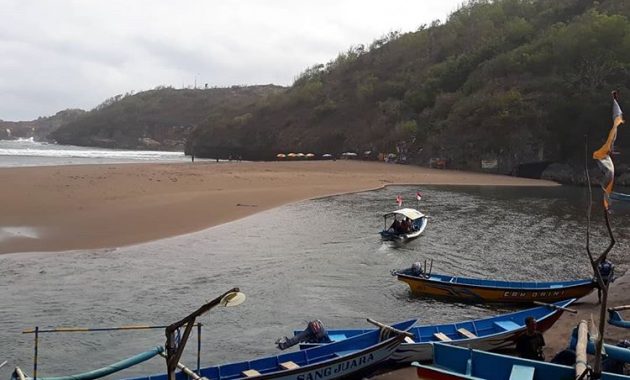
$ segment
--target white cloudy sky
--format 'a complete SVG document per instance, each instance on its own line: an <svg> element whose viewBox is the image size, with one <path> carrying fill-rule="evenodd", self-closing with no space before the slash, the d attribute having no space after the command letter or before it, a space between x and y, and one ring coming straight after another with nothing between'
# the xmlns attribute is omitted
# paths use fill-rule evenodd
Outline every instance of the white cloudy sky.
<svg viewBox="0 0 630 380"><path fill-rule="evenodd" d="M317 63L326 63L353 45L369 43L392 30L411 31L436 19L444 20L463 0L323 0L311 1L289 0L200 0L196 1L146 0L39 0L0 0L0 120L27 120L50 115L67 108L91 109L107 98L120 93L150 89L162 84L177 87L197 85L221 86L271 83L289 86L295 77L307 67Z"/></svg>

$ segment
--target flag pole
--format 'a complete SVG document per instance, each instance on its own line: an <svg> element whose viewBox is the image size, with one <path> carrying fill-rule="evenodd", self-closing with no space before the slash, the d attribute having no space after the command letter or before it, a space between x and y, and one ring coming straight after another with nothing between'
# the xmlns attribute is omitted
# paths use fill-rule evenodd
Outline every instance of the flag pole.
<svg viewBox="0 0 630 380"><path fill-rule="evenodd" d="M599 268L600 263L607 259L607 256L614 246L616 242L610 223L609 210L608 193L612 191L614 176L614 167L610 156L616 135L616 128L623 122L620 118L622 114L621 110L617 102L617 91L612 91L613 103L613 126L605 144L598 150L593 155L605 169L612 170L610 182L601 186L604 191L603 208L605 222L610 241L608 246L595 260L590 248L590 228L592 205L592 194L590 178L588 170L588 136L586 136L585 147L586 152L585 163L585 172L587 181L589 196L587 211L587 226L586 249L594 274L594 278L602 294L600 310L600 314L598 334L596 345L594 366L593 370L594 374L594 378L600 378L602 371L602 351L606 319L606 309L608 297L609 281L604 281ZM606 160L608 165L604 165Z"/></svg>

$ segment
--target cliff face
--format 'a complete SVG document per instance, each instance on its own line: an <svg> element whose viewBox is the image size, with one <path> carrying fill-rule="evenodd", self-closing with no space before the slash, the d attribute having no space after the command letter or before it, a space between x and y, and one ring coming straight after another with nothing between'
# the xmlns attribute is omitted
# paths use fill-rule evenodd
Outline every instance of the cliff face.
<svg viewBox="0 0 630 380"><path fill-rule="evenodd" d="M217 114L230 114L234 110L246 107L260 99L284 91L282 87L270 85L204 89L183 89L163 88L132 94L115 96L79 118L64 125L50 134L50 138L62 144L67 144L113 148L179 150L183 149L186 139L197 126Z"/></svg>
<svg viewBox="0 0 630 380"><path fill-rule="evenodd" d="M53 116L47 117L41 117L32 121L24 121L16 122L0 121L0 139L34 138L37 141L44 141L48 140L48 135L63 125L76 120L86 112L78 109L68 109L57 113Z"/></svg>

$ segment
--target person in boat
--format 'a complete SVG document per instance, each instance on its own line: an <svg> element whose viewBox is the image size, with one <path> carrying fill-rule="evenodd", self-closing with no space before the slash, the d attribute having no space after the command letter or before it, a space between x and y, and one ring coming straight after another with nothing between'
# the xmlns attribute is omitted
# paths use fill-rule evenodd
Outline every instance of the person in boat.
<svg viewBox="0 0 630 380"><path fill-rule="evenodd" d="M599 263L598 268L601 275L603 281L606 286L614 281L614 264L607 259L606 259ZM602 289L598 287L598 303L602 303L601 302Z"/></svg>
<svg viewBox="0 0 630 380"><path fill-rule="evenodd" d="M401 223L400 225L401 227L401 233L409 233L411 229L411 223L409 219L405 217Z"/></svg>
<svg viewBox="0 0 630 380"><path fill-rule="evenodd" d="M395 233L401 233L402 229L401 223L398 219L394 218L394 220L391 226L390 225L390 230L391 230Z"/></svg>
<svg viewBox="0 0 630 380"><path fill-rule="evenodd" d="M526 331L517 338L516 345L516 350L522 358L534 360L544 361L543 348L545 345L545 341L541 332L537 330L537 326L535 318L529 315L525 320L526 327Z"/></svg>

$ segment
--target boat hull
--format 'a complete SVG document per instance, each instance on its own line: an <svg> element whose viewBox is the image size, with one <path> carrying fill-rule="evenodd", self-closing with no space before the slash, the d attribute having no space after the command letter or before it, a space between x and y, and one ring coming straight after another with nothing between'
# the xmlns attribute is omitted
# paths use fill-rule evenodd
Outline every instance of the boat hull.
<svg viewBox="0 0 630 380"><path fill-rule="evenodd" d="M424 362L432 359L433 342L440 341L453 345L491 351L513 347L517 339L526 330L525 321L526 317L535 317L539 331L546 332L561 317L562 310L545 307L536 307L528 309L492 317L454 323L430 325L416 325L407 331L413 335L413 343L402 343L390 359L398 365L410 363L414 361ZM374 330L350 329L328 329L329 337L335 342ZM556 307L567 307L576 300L572 299L555 303ZM308 343L299 345L301 349L318 346L319 344ZM295 336L301 331L294 331Z"/></svg>
<svg viewBox="0 0 630 380"><path fill-rule="evenodd" d="M575 367L554 364L542 361L536 361L475 350L464 349L440 344L436 344L434 348L432 365L413 364L416 368L418 378L428 380L506 380L514 378L525 378L535 380L565 379L570 380L575 379ZM607 373L603 373L601 380L615 380L630 379L628 376ZM522 375L529 374L521 377L514 376L515 372Z"/></svg>
<svg viewBox="0 0 630 380"><path fill-rule="evenodd" d="M327 344L306 350L284 353L241 362L230 363L201 369L201 376L211 380L262 379L294 380L333 379L354 378L371 370L376 366L389 359L404 339L404 335L400 334L381 341L381 331L375 330L355 337L346 341ZM417 320L410 320L391 326L397 329L408 330ZM166 373L155 376L141 377L131 380L166 380ZM190 380L186 374L179 372L176 376L176 380Z"/></svg>
<svg viewBox="0 0 630 380"><path fill-rule="evenodd" d="M521 328L487 337L481 337L473 339L452 340L447 344L486 351L494 351L514 347L517 339L525 330L525 325ZM425 342L423 343L402 343L390 358L398 364L408 364L414 361L423 362L431 361L433 356L433 342ZM537 320L537 327L539 331L544 332L551 328L556 321L560 318L562 312L558 311L547 316L547 317Z"/></svg>
<svg viewBox="0 0 630 380"><path fill-rule="evenodd" d="M408 284L412 293L417 296L455 300L460 302L481 303L532 303L536 301L551 303L570 298L580 298L589 294L595 287L595 282L587 280L579 284L564 287L534 288L499 287L462 284L433 279L433 276L426 277L411 276L400 273L396 274L399 280Z"/></svg>

